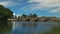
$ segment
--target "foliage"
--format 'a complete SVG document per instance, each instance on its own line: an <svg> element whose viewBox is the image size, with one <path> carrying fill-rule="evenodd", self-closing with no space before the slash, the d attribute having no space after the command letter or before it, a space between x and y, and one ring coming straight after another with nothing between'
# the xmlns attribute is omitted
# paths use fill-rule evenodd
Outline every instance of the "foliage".
<svg viewBox="0 0 60 34"><path fill-rule="evenodd" d="M21 16L26 17L28 16L29 17L37 17L37 14L30 14L28 15L24 14Z"/></svg>
<svg viewBox="0 0 60 34"><path fill-rule="evenodd" d="M32 14L29 14L29 17L32 17Z"/></svg>
<svg viewBox="0 0 60 34"><path fill-rule="evenodd" d="M21 16L26 17L28 16L24 14Z"/></svg>
<svg viewBox="0 0 60 34"><path fill-rule="evenodd" d="M12 17L13 16L13 12L9 9L8 8L4 8L4 6L0 5L0 20L5 20Z"/></svg>
<svg viewBox="0 0 60 34"><path fill-rule="evenodd" d="M37 17L37 14L33 14L33 17Z"/></svg>
<svg viewBox="0 0 60 34"><path fill-rule="evenodd" d="M37 17L37 14L29 14L29 17Z"/></svg>

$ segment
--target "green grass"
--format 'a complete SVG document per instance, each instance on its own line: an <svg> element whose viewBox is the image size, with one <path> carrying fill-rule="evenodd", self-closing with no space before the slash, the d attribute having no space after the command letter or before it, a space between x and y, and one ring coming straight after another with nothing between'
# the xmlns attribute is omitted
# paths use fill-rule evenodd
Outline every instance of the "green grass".
<svg viewBox="0 0 60 34"><path fill-rule="evenodd" d="M60 21L56 21L58 24L58 26L51 29L53 30L46 32L42 33L44 34L60 34Z"/></svg>
<svg viewBox="0 0 60 34"><path fill-rule="evenodd" d="M53 28L52 30L48 32L44 32L44 34L60 34L60 27L56 27L58 28Z"/></svg>

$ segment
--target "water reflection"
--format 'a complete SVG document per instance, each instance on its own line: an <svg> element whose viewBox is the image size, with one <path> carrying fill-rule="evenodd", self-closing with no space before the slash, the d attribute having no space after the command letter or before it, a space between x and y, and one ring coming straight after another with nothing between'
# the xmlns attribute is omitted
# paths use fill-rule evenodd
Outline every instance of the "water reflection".
<svg viewBox="0 0 60 34"><path fill-rule="evenodd" d="M9 30L10 32L12 28L12 26L9 21L8 23L5 21L0 21L0 34L9 34Z"/></svg>
<svg viewBox="0 0 60 34"><path fill-rule="evenodd" d="M41 34L45 31L46 32L50 30L52 29L50 28L56 27L57 23L55 22L38 22L28 21L30 22L24 21L12 21L11 23L13 23L12 28L11 30L11 25L9 26L0 27L1 29L1 34L2 34L6 33L4 34ZM10 22L9 22L9 23L10 23ZM3 33L3 32L4 32L4 33Z"/></svg>
<svg viewBox="0 0 60 34"><path fill-rule="evenodd" d="M55 22L36 22L28 21L30 22L22 21L13 21L14 25L13 23L13 30L9 33L12 34L38 34L36 33L40 34L45 31L46 32L50 30L51 28L56 27L57 23Z"/></svg>

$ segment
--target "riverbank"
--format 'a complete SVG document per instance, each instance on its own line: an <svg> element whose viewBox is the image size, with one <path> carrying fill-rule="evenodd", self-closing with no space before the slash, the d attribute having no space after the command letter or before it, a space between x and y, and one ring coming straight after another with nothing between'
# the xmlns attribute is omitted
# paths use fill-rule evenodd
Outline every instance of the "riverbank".
<svg viewBox="0 0 60 34"><path fill-rule="evenodd" d="M44 34L60 34L60 21L56 21L58 25L57 26L57 27L51 28L53 29L47 32L42 33Z"/></svg>

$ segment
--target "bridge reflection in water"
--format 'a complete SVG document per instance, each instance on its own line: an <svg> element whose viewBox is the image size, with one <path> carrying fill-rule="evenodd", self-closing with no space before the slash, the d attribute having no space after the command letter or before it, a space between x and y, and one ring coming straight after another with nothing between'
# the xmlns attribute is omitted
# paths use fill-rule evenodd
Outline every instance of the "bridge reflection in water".
<svg viewBox="0 0 60 34"><path fill-rule="evenodd" d="M41 34L45 31L46 32L50 30L52 30L50 29L57 26L57 23L55 22L38 22L28 21L30 22L24 21L12 21L13 25L12 30L10 33L11 34Z"/></svg>
<svg viewBox="0 0 60 34"><path fill-rule="evenodd" d="M33 21L13 21L9 23L11 23L14 25L9 26L8 25L4 26L1 25L0 28L0 34L43 34L43 32L46 32L52 30L50 29L57 26L57 23L55 22L49 21L45 22L35 21L37 22ZM3 23L3 25L4 25L4 24Z"/></svg>

